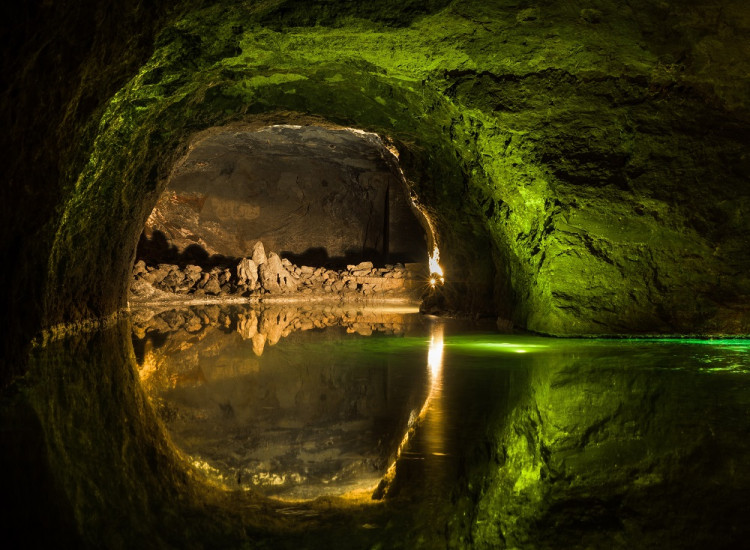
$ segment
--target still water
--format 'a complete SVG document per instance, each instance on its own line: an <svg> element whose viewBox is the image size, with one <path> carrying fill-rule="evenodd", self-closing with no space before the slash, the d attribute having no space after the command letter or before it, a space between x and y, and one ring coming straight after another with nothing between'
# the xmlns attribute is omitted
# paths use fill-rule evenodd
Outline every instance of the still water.
<svg viewBox="0 0 750 550"><path fill-rule="evenodd" d="M743 340L562 340L518 334L500 334L491 326L426 317L407 309L207 306L177 310L133 312L132 335L138 378L182 459L223 491L256 494L296 506L332 497L357 504L356 535L342 535L337 547L622 548L742 548L745 543L750 524L750 342Z"/></svg>

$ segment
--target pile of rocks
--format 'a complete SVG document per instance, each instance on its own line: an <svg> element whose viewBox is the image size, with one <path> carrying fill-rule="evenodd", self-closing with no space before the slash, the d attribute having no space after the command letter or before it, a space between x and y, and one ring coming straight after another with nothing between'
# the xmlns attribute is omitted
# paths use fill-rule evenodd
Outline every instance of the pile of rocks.
<svg viewBox="0 0 750 550"><path fill-rule="evenodd" d="M270 294L337 295L353 297L361 296L366 297L386 293L393 294L406 292L410 288L408 271L403 264L387 265L383 268L375 268L371 262L363 262L356 265L349 265L346 270L338 271L321 267L297 266L273 252L266 254L263 244L257 241L251 257L240 260L235 269L217 267L207 271L196 265L189 265L184 268L171 264L147 266L143 259L134 265L131 299L166 299L171 295L188 295L195 298L228 296L249 297Z"/></svg>

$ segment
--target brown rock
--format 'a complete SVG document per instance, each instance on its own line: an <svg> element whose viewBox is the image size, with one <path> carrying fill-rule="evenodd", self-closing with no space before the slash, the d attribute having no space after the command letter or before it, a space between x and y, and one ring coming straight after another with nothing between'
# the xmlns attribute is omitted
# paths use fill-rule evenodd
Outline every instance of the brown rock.
<svg viewBox="0 0 750 550"><path fill-rule="evenodd" d="M153 270L148 273L142 275L143 279L148 282L154 284L161 283L164 279L169 273L169 269L160 267Z"/></svg>
<svg viewBox="0 0 750 550"><path fill-rule="evenodd" d="M258 266L252 259L244 258L237 264L237 276L240 284L246 284L250 287L253 288L258 280Z"/></svg>
<svg viewBox="0 0 750 550"><path fill-rule="evenodd" d="M221 286L218 279L215 275L211 275L208 280L208 281L202 289L208 294L218 295L221 291Z"/></svg>
<svg viewBox="0 0 750 550"><path fill-rule="evenodd" d="M231 279L231 271L228 269L224 269L224 271L219 274L219 281L222 285L230 281Z"/></svg>
<svg viewBox="0 0 750 550"><path fill-rule="evenodd" d="M259 267L267 261L267 258L262 242L258 240L254 246L252 257L252 261Z"/></svg>
<svg viewBox="0 0 750 550"><path fill-rule="evenodd" d="M202 274L202 270L199 266L191 265L187 265L184 271L185 280L189 281L191 287L194 285L201 279Z"/></svg>
<svg viewBox="0 0 750 550"><path fill-rule="evenodd" d="M292 276L284 267L278 255L274 253L270 253L266 261L260 265L259 270L260 279L263 288L270 292L285 292L296 291L297 287L297 282Z"/></svg>

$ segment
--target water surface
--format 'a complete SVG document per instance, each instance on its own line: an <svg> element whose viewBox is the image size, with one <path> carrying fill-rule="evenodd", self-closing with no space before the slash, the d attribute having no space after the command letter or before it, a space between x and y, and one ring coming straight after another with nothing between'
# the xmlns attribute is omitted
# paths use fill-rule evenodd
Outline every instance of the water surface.
<svg viewBox="0 0 750 550"><path fill-rule="evenodd" d="M655 547L735 547L747 534L750 443L750 344L743 340L564 340L514 334L499 334L489 326L425 317L407 310L213 307L140 314L133 320L133 341L141 380L174 442L189 460L228 490L254 491L273 498L296 501L339 494L372 503L374 513L365 525L370 540L397 546L419 539L428 547L455 546L543 548Z"/></svg>

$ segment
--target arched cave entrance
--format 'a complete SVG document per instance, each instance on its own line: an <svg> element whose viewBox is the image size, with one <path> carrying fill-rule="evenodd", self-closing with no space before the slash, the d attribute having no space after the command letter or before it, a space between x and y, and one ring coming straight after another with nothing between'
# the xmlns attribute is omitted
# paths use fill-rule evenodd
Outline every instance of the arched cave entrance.
<svg viewBox="0 0 750 550"><path fill-rule="evenodd" d="M430 223L409 194L396 157L377 135L353 129L318 126L274 125L259 129L215 128L203 135L177 163L147 220L137 248L132 298L143 297L139 274L159 290L199 296L237 294L246 296L274 292L326 290L334 295L354 290L374 298L387 293L415 298L431 271L427 251L435 246ZM256 248L261 242L265 253L279 255L295 284L277 287L284 275L274 277L273 287L263 283L262 273L256 282L244 279L239 266L243 258L253 259L252 269L259 269ZM185 276L169 276L169 266L178 266ZM384 279L404 279L406 284L394 285ZM306 277L315 268L319 282Z"/></svg>

